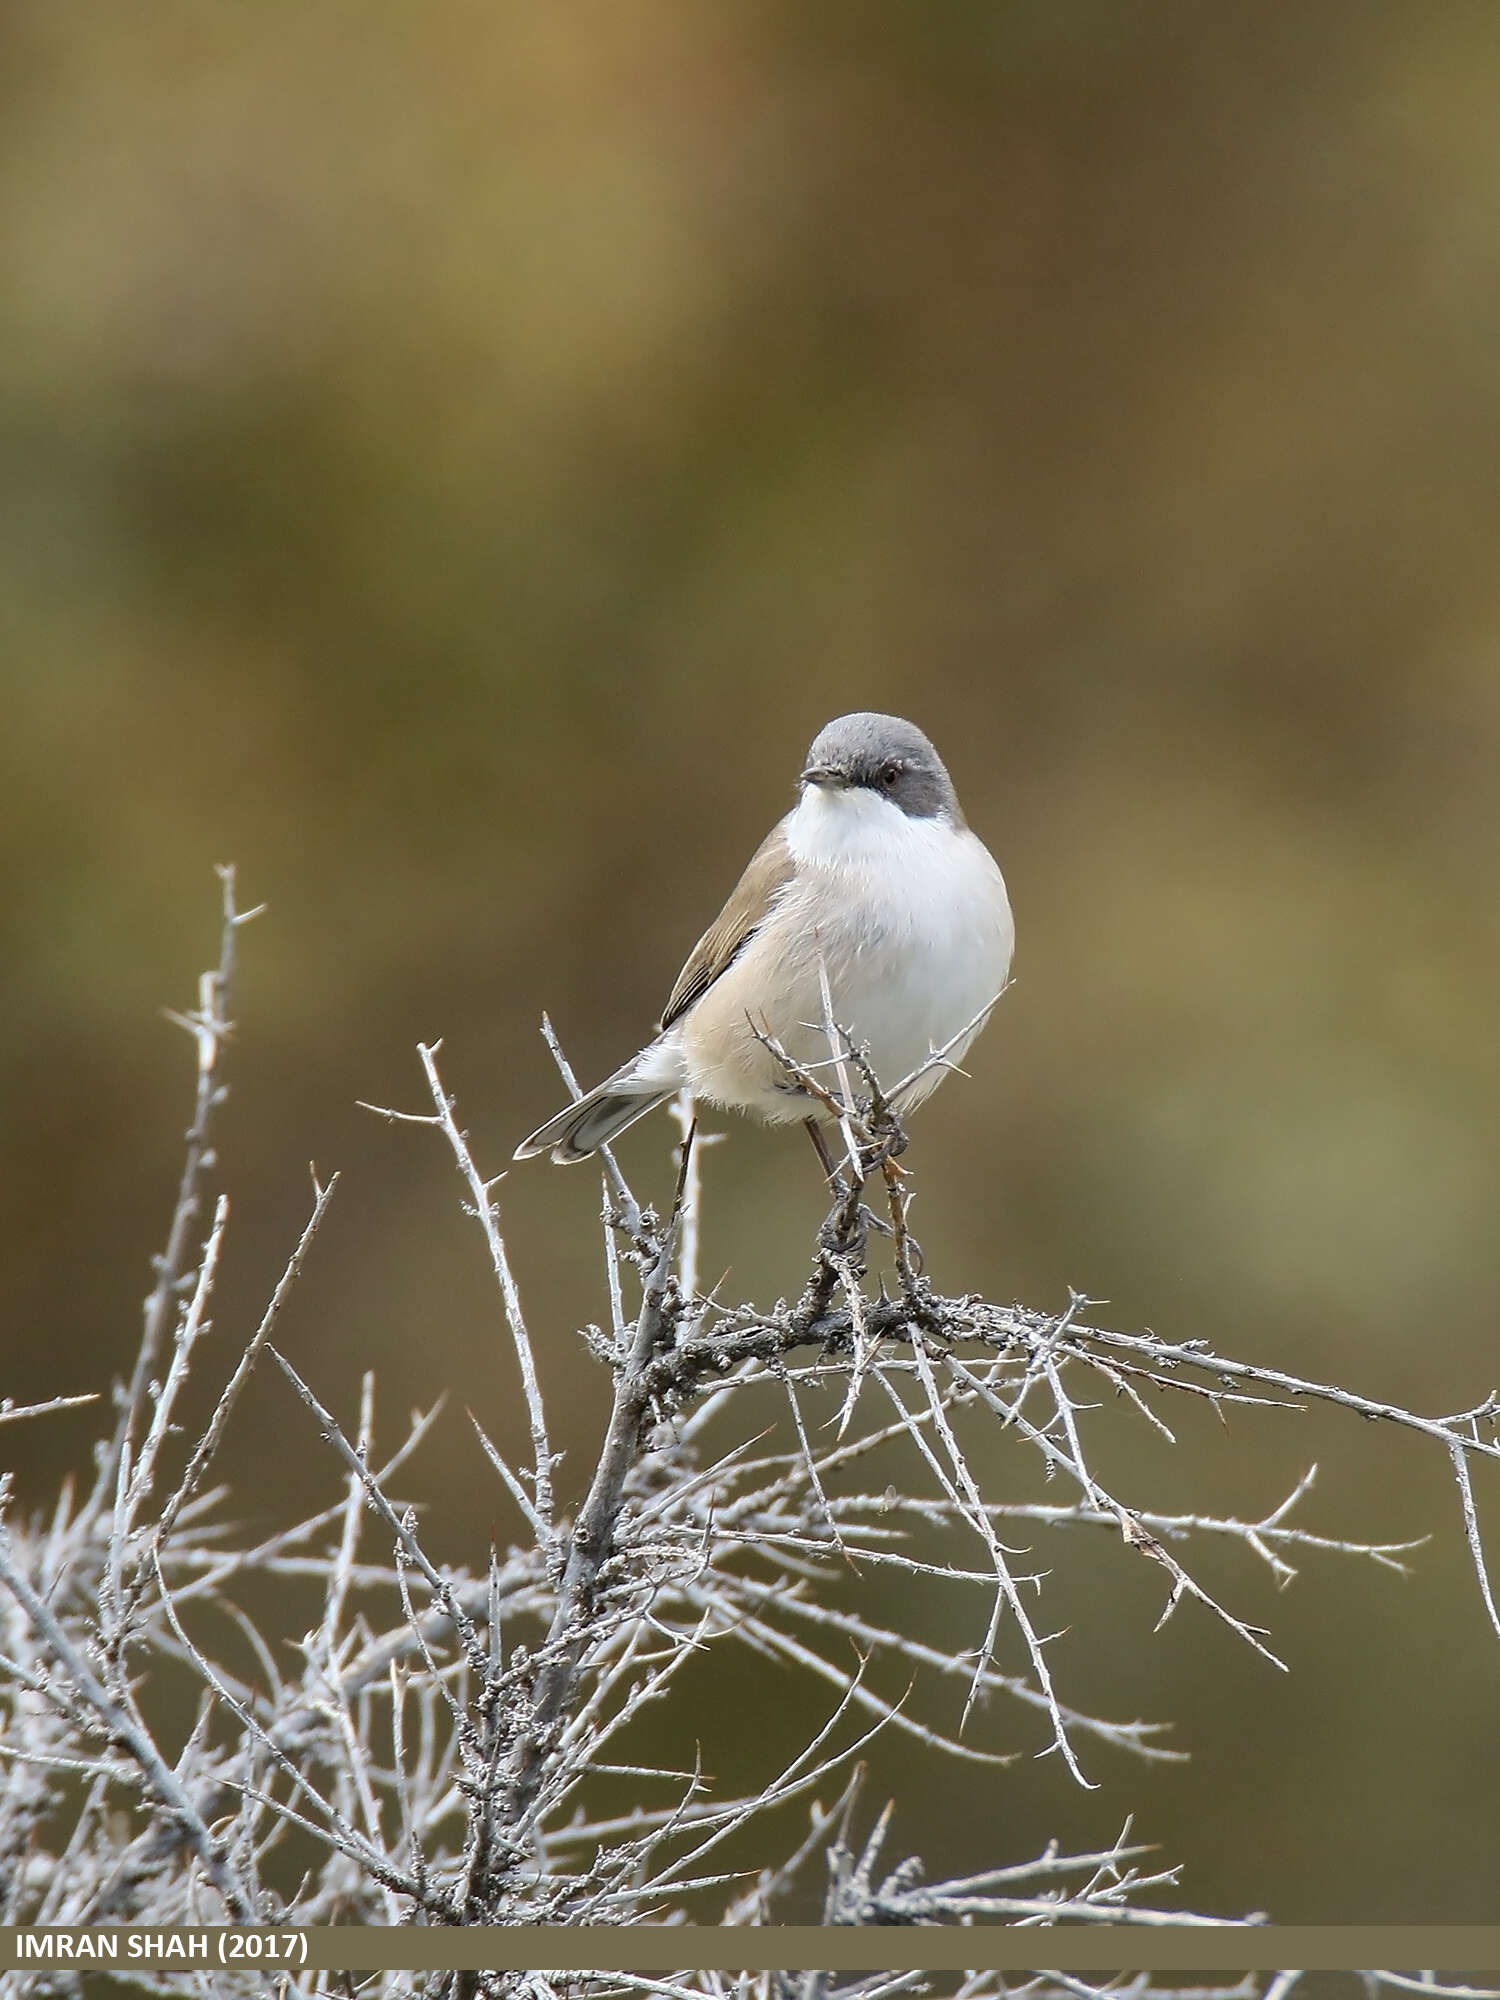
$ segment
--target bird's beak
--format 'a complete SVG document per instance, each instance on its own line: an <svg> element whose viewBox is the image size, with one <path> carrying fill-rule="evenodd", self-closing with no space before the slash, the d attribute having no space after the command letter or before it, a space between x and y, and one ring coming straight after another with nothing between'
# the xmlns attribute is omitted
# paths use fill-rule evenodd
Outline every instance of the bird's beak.
<svg viewBox="0 0 1500 2000"><path fill-rule="evenodd" d="M822 786L841 782L842 774L831 766L808 766L801 775L802 782Z"/></svg>

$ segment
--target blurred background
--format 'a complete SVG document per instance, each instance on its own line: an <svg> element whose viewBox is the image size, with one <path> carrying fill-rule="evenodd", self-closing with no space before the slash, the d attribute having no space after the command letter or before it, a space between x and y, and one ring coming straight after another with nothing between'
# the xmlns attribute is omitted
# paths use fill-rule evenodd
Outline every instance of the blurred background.
<svg viewBox="0 0 1500 2000"><path fill-rule="evenodd" d="M374 1365L387 1439L439 1392L450 1408L414 1479L447 1552L473 1564L514 1528L467 1434L466 1405L507 1445L524 1436L482 1246L438 1142L356 1110L356 1098L421 1108L416 1039L445 1037L444 1071L488 1171L561 1099L536 1023L546 1006L586 1082L633 1051L827 718L855 706L908 713L932 734L1012 887L1018 978L969 1064L915 1124L916 1224L938 1285L1053 1308L1086 1289L1107 1323L1189 1338L1438 1412L1476 1401L1494 1382L1500 690L1500 14L1486 2L1123 7L1106 0L521 6L338 0L296 9L62 9L16 0L0 15L0 1309L8 1395L98 1387L133 1354L150 1255L165 1235L191 1096L191 1047L158 1010L187 1004L216 949L218 860L270 911L246 935L220 1172L234 1209L205 1396L254 1321L309 1206L306 1162L345 1179L284 1333L296 1362L345 1416ZM1299 1922L1484 1921L1494 1914L1500 1649L1483 1620L1444 1463L1377 1428L1261 1414L1187 1428L1175 1460L1121 1432L1109 1468L1136 1504L1269 1508L1317 1458L1309 1526L1432 1539L1407 1577L1313 1559L1286 1593L1231 1556L1211 1574L1289 1661L1283 1679L1189 1607L1153 1639L1161 1588L1117 1549L1057 1538L1052 1666L1068 1699L1173 1721L1192 1763L1146 1770L1098 1755L1086 1796L1050 1760L974 1774L887 1747L874 1779L903 1802L892 1843L947 1869L1112 1838L1126 1814L1175 1861L1192 1907ZM502 1186L505 1225L576 1481L605 1404L573 1329L602 1313L595 1177L533 1163ZM707 1162L706 1262L735 1297L771 1299L801 1283L820 1194L802 1141L738 1127ZM333 1494L337 1470L285 1390L258 1380L227 1460L249 1515ZM824 1699L729 1664L678 1718L728 1784ZM22 1492L40 1504L94 1433L88 1417L12 1431ZM670 1126L652 1119L623 1148L642 1187L668 1193ZM1021 1712L986 1718L992 1747L1042 1747ZM975 1608L932 1630L974 1644ZM725 1728L726 1691L763 1726Z"/></svg>

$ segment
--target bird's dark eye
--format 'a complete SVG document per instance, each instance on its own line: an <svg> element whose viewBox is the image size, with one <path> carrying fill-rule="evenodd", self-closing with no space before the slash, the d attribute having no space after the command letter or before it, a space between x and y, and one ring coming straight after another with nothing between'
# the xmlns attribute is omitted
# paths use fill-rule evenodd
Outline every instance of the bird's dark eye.
<svg viewBox="0 0 1500 2000"><path fill-rule="evenodd" d="M898 760L890 760L882 768L880 774L881 783L886 786L893 786L903 773L905 768L904 764Z"/></svg>

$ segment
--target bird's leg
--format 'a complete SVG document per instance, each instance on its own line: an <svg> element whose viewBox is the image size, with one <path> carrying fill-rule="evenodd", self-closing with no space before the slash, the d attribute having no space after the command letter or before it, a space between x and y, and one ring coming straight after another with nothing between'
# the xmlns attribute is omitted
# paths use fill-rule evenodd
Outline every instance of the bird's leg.
<svg viewBox="0 0 1500 2000"><path fill-rule="evenodd" d="M836 1289L842 1289L851 1302L851 1312L859 1313L860 1283L866 1271L865 1246L869 1212L861 1198L863 1183L857 1179L847 1183L844 1175L835 1169L821 1135L810 1118L803 1121L824 1169L833 1204L818 1231L815 1265L797 1309L798 1316L809 1323L823 1317Z"/></svg>
<svg viewBox="0 0 1500 2000"><path fill-rule="evenodd" d="M816 1122L810 1118L803 1122L823 1168L830 1190L842 1198L846 1192L842 1169L835 1165ZM873 1227L880 1235L889 1236L893 1234L891 1226L861 1202L858 1217L861 1224Z"/></svg>
<svg viewBox="0 0 1500 2000"><path fill-rule="evenodd" d="M836 1192L841 1191L841 1178L816 1122L811 1116L802 1121L821 1164L824 1175L830 1189Z"/></svg>

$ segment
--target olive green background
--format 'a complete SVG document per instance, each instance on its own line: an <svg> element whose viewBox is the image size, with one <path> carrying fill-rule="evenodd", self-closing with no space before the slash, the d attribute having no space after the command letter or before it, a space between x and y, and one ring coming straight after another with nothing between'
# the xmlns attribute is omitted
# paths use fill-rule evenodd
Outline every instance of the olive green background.
<svg viewBox="0 0 1500 2000"><path fill-rule="evenodd" d="M0 15L0 1306L6 1394L98 1387L132 1352L149 1255L164 1236L190 1093L190 1049L157 1010L186 1004L215 947L216 860L270 913L247 934L221 1168L234 1208L207 1390L256 1316L307 1208L306 1161L346 1177L284 1334L298 1364L347 1414L363 1367L378 1368L385 1436L440 1392L451 1406L414 1479L445 1552L471 1563L516 1527L467 1437L466 1404L511 1445L524 1437L482 1250L436 1140L359 1113L356 1097L419 1107L415 1040L443 1035L445 1072L488 1171L560 1096L535 1024L545 1005L588 1080L631 1052L829 715L864 705L910 714L932 733L1012 886L1019 979L969 1063L915 1125L916 1224L941 1287L1060 1306L1071 1284L1111 1303L1100 1314L1442 1411L1477 1400L1495 1381L1497 751L1500 747L1500 12L1475 4L1211 4L475 4L68 8L17 0ZM1500 1646L1484 1623L1441 1458L1357 1422L1264 1414L1187 1426L1175 1460L1121 1425L1100 1449L1127 1501L1265 1509L1319 1458L1310 1526L1433 1539L1408 1577L1312 1559L1285 1595L1232 1553L1206 1563L1242 1614L1273 1625L1285 1680L1188 1607L1155 1639L1158 1580L1103 1541L1046 1544L1063 1693L1113 1714L1174 1718L1193 1763L1149 1772L1097 1753L1085 1796L1049 1760L979 1775L887 1748L873 1781L903 1798L894 1842L945 1870L1135 1828L1183 1861L1192 1906L1294 1923L1483 1921L1494 1915ZM572 1329L601 1312L594 1178L535 1163L502 1186L507 1230L576 1482L605 1403ZM711 1155L706 1258L734 1296L770 1298L799 1284L819 1197L801 1140L740 1128ZM728 1661L678 1718L726 1784L750 1782L823 1704L757 1664ZM337 1473L287 1392L258 1381L228 1455L247 1519L329 1497ZM87 1453L88 1420L6 1433L31 1499ZM664 1195L669 1128L658 1118L629 1137L626 1165ZM1025 1717L995 1713L983 1741L1039 1748ZM928 1626L957 1648L983 1628L974 1604ZM1012 1455L984 1462L991 1492L1012 1491Z"/></svg>

